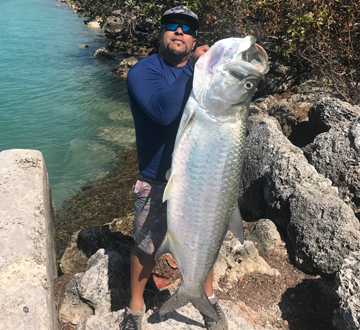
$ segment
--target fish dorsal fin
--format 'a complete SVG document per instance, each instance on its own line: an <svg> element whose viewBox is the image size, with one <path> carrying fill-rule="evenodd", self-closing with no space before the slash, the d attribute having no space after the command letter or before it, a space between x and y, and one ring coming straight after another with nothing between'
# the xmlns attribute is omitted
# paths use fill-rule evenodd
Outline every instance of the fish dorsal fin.
<svg viewBox="0 0 360 330"><path fill-rule="evenodd" d="M242 218L240 212L239 206L237 205L230 218L229 224L229 228L228 228L234 235L238 237L239 240L243 245L244 241L244 231L242 222Z"/></svg>
<svg viewBox="0 0 360 330"><path fill-rule="evenodd" d="M192 122L196 112L196 105L197 105L193 97L193 94L191 94L188 100L188 102L184 110L179 126L175 142L173 153L172 155L174 154L183 134L186 129L191 123ZM194 103L194 106L191 106L192 103Z"/></svg>
<svg viewBox="0 0 360 330"><path fill-rule="evenodd" d="M173 184L174 180L174 176L172 173L165 188L163 196L163 203L169 199L171 198L172 194Z"/></svg>

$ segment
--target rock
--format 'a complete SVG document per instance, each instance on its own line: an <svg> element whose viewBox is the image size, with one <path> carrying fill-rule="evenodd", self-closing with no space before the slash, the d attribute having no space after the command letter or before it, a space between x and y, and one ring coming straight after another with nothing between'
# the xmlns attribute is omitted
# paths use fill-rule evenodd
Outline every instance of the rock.
<svg viewBox="0 0 360 330"><path fill-rule="evenodd" d="M80 250L78 248L77 243L78 233L76 233L72 236L70 246L66 248L66 249L59 263L59 266L63 274L71 273L75 273L78 272L79 267L80 267L87 264L88 259L85 254Z"/></svg>
<svg viewBox="0 0 360 330"><path fill-rule="evenodd" d="M81 48L88 48L89 46L85 44L83 44L82 43Z"/></svg>
<svg viewBox="0 0 360 330"><path fill-rule="evenodd" d="M54 295L54 279L57 275L54 242L54 231L53 227L54 215L54 208L44 159L41 151L14 149L0 152L0 291L0 329L18 329L57 330L58 326Z"/></svg>
<svg viewBox="0 0 360 330"><path fill-rule="evenodd" d="M80 321L77 325L74 330L119 330L119 325L123 318L124 310L114 312L103 315L99 315L101 316L95 315L91 316Z"/></svg>
<svg viewBox="0 0 360 330"><path fill-rule="evenodd" d="M333 325L336 330L355 330L360 329L360 256L360 252L356 251L351 253L348 258L345 259L341 268L336 277L337 294L340 301L339 308L334 312Z"/></svg>
<svg viewBox="0 0 360 330"><path fill-rule="evenodd" d="M252 241L260 254L268 255L269 254L282 255L286 255L285 244L281 239L280 235L275 225L271 220L267 219L261 219L256 221L250 230L245 232L245 239Z"/></svg>
<svg viewBox="0 0 360 330"><path fill-rule="evenodd" d="M288 228L288 237L292 242L295 254L295 261L300 268L311 272L317 272L322 274L331 275L339 270L345 258L353 251L360 250L360 224L350 208L339 198L321 192L314 187L310 189L298 186L290 198L290 222Z"/></svg>
<svg viewBox="0 0 360 330"><path fill-rule="evenodd" d="M89 311L89 307L97 315L105 315L109 313L113 310L118 310L128 306L130 299L130 256L124 258L118 253L112 250L108 250L100 249L89 259L87 269L84 273L78 273L70 282L67 288L65 298L63 304L65 307L61 306L60 311L61 319L63 322L67 319L73 324L80 322L81 311ZM71 305L74 307L70 310L70 314L65 314L69 311L66 307ZM85 302L87 306L82 305Z"/></svg>
<svg viewBox="0 0 360 330"><path fill-rule="evenodd" d="M326 87L325 85L313 80L309 80L300 84L296 89L296 93L290 97L289 102L298 104L302 104L309 108L316 102L317 102L323 98L332 95L334 91L330 87Z"/></svg>
<svg viewBox="0 0 360 330"><path fill-rule="evenodd" d="M348 103L334 98L326 97L315 103L309 111L309 121L314 134L318 134L329 131L331 127L341 122L348 121L352 122L357 119L360 114L360 106L352 106Z"/></svg>
<svg viewBox="0 0 360 330"><path fill-rule="evenodd" d="M284 99L279 101L273 106L269 109L269 115L275 117L279 122L281 126L283 134L287 137L291 134L293 126L295 126L296 122L295 114L294 113L287 100Z"/></svg>
<svg viewBox="0 0 360 330"><path fill-rule="evenodd" d="M116 60L116 56L109 54L108 50L104 47L102 47L94 52L93 56L96 57L105 59Z"/></svg>
<svg viewBox="0 0 360 330"><path fill-rule="evenodd" d="M170 329L183 330L197 330L204 329L204 322L201 315L190 303L185 306L180 308L176 311L168 313L160 319L159 315L152 310L148 310L146 314L146 322L147 320L146 329L149 330L166 330ZM75 330L96 330L100 329L105 330L114 330L119 328L119 324L122 320L123 310L104 315L95 315L79 323ZM250 325L243 318L239 316L230 308L222 305L222 307L229 323L229 330L260 330L265 328L263 326L259 327ZM266 329L273 329L270 325L266 325Z"/></svg>
<svg viewBox="0 0 360 330"><path fill-rule="evenodd" d="M264 118L255 124L246 140L241 189L241 196L239 201L242 214L245 219L253 221L265 217L273 221L279 228L284 230L291 223L287 230L295 249L295 258L299 267L306 270L315 271L325 274L332 274L338 270L344 259L350 252L359 248L360 229L359 224L351 209L339 198L337 188L332 186L330 180L317 173L313 166L309 165L301 150L290 143L277 128L274 118Z"/></svg>
<svg viewBox="0 0 360 330"><path fill-rule="evenodd" d="M241 301L234 302L225 300L219 300L219 304L222 306L225 306L232 309L238 315L244 319L249 325L256 326L261 326L265 324L265 322L263 321L258 313Z"/></svg>
<svg viewBox="0 0 360 330"><path fill-rule="evenodd" d="M74 326L80 322L81 320L86 319L90 316L94 314L94 310L91 306L81 299L79 292L78 285L85 273L77 273L67 286L64 298L61 303L59 310L59 321L63 324L69 324Z"/></svg>
<svg viewBox="0 0 360 330"><path fill-rule="evenodd" d="M332 123L329 131L318 135L311 144L307 145L304 149L304 153L308 160L316 169L320 173L331 180L334 186L338 187L340 196L356 213L360 213L360 116L351 122L345 120L336 124Z"/></svg>
<svg viewBox="0 0 360 330"><path fill-rule="evenodd" d="M264 259L260 257L252 241L245 241L243 246L236 237L230 241L224 241L224 242L220 250L218 258L214 266L214 289L218 289L218 283L221 277L226 274L229 281L236 281L245 275L254 272L265 274L272 276L276 276L280 275L276 269L272 269L265 261Z"/></svg>
<svg viewBox="0 0 360 330"><path fill-rule="evenodd" d="M132 66L138 62L138 61L134 56L127 58L120 62L114 70L112 70L112 74L114 74L114 75L122 78L126 78L129 70Z"/></svg>
<svg viewBox="0 0 360 330"><path fill-rule="evenodd" d="M87 26L90 28L100 28L100 22L98 21L93 21L88 23L87 22Z"/></svg>
<svg viewBox="0 0 360 330"><path fill-rule="evenodd" d="M337 188L333 187L330 180L317 173L313 166L309 165L301 150L293 145L282 133L278 128L278 122L275 118L269 117L264 117L255 123L250 133L245 139L244 154L245 152L243 167L239 202L242 215L248 221L256 221L262 218L267 218L274 222L280 230L285 230L290 220L289 207L289 198L299 186L307 188L313 187L324 193L327 193L332 196L338 196Z"/></svg>
<svg viewBox="0 0 360 330"><path fill-rule="evenodd" d="M108 16L110 17L107 17L104 27L105 34L106 33L111 35L115 35L121 32L122 32L125 27L125 21L124 17L112 16Z"/></svg>

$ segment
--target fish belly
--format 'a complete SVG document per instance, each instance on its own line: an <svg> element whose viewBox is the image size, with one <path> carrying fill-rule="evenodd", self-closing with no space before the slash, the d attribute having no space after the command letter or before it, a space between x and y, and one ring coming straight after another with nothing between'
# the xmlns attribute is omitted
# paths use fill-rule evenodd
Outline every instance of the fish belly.
<svg viewBox="0 0 360 330"><path fill-rule="evenodd" d="M214 264L228 228L228 221L237 204L241 169L243 145L245 137L245 123L239 122L228 124L221 124L216 121L208 118L201 112L197 112L192 123L184 132L173 155L172 164L173 188L171 197L168 201L167 219L171 250L183 276L182 292L190 297L198 297L204 294L204 285L211 269Z"/></svg>

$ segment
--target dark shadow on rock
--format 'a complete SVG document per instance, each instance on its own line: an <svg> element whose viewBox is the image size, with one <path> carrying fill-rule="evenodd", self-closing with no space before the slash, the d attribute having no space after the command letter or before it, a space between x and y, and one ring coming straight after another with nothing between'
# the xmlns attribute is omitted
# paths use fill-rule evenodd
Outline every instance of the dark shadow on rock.
<svg viewBox="0 0 360 330"><path fill-rule="evenodd" d="M77 245L80 250L89 258L100 249L104 249L108 259L108 287L111 297L111 311L116 311L124 308L129 305L130 299L130 276L131 268L130 261L131 251L134 244L133 238L120 232L112 232L108 225L99 227L95 226L82 230L79 234Z"/></svg>
<svg viewBox="0 0 360 330"><path fill-rule="evenodd" d="M157 311L151 315L148 319L147 322L150 324L154 324L162 322L164 322L169 319L173 319L180 323L184 323L184 324L196 326L200 327L204 327L204 325L203 324L199 322L189 318L175 311L172 312L168 313L165 315L160 317L160 316Z"/></svg>
<svg viewBox="0 0 360 330"><path fill-rule="evenodd" d="M279 306L282 313L282 318L288 322L289 326L289 330L334 330L332 323L333 315L334 310L338 307L338 301L334 292L334 281L320 278L319 279L309 280L305 280L293 288L289 288L282 296Z"/></svg>
<svg viewBox="0 0 360 330"><path fill-rule="evenodd" d="M316 136L312 130L309 121L304 121L296 125L293 126L291 134L288 137L291 143L300 148L302 148L309 144L313 142Z"/></svg>

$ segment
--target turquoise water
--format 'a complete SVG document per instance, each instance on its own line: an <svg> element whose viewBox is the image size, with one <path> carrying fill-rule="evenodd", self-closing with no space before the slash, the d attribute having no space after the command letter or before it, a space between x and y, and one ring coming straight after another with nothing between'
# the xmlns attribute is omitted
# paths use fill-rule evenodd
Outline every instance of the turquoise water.
<svg viewBox="0 0 360 330"><path fill-rule="evenodd" d="M54 201L58 209L66 198L77 193L85 182L102 176L112 169L120 149L134 142L133 125L124 81L110 75L110 71L121 59L119 54L118 61L100 60L92 56L95 50L107 44L100 29L91 29L84 25L83 20L64 4L53 0L0 0L0 151L17 148L40 150L43 154L48 172ZM81 44L87 44L89 48L82 48Z"/></svg>

